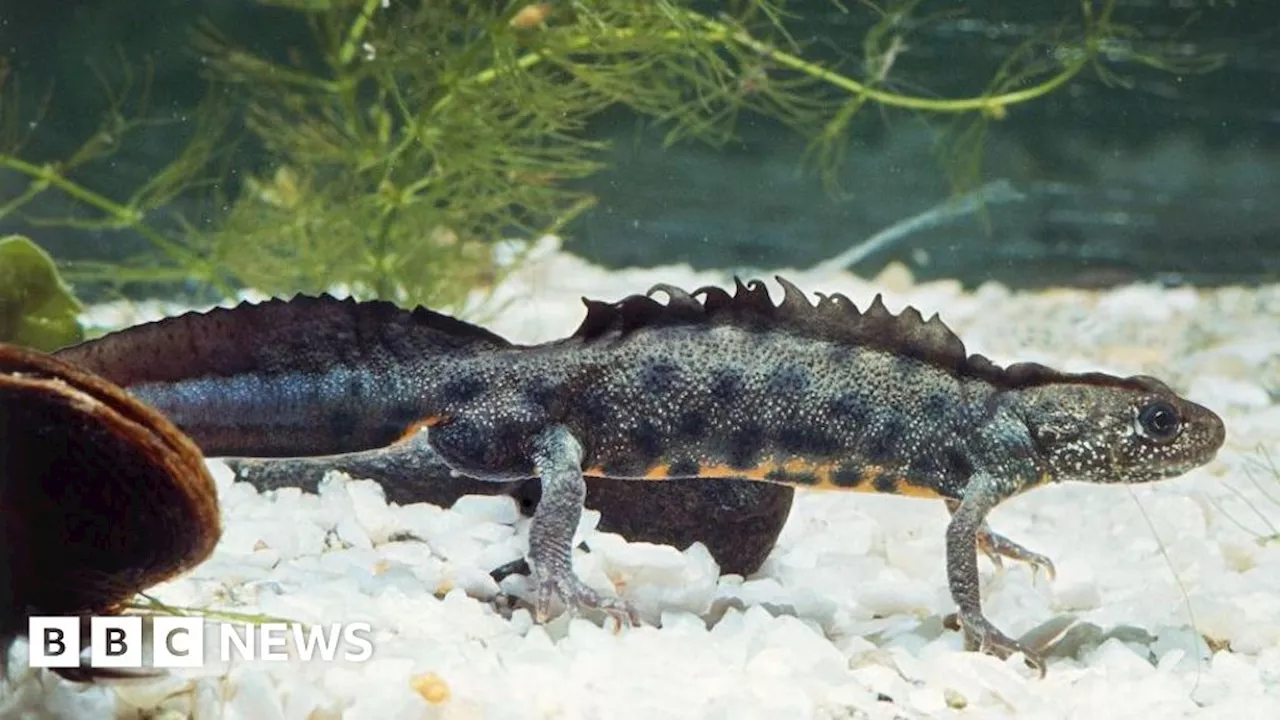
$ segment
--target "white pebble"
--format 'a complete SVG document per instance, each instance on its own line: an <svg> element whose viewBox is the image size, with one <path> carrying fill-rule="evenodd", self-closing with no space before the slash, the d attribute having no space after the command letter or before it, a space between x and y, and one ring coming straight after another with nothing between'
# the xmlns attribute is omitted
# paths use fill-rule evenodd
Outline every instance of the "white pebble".
<svg viewBox="0 0 1280 720"><path fill-rule="evenodd" d="M1092 653L1091 661L1107 672L1110 676L1118 678L1139 679L1155 671L1155 669L1148 659L1138 655L1131 646L1115 637L1107 640Z"/></svg>
<svg viewBox="0 0 1280 720"><path fill-rule="evenodd" d="M278 691L267 675L258 672L238 670L232 672L230 680L236 687L236 692L231 698L226 708L228 717L246 720L284 720L285 716Z"/></svg>
<svg viewBox="0 0 1280 720"><path fill-rule="evenodd" d="M380 484L371 480L356 480L347 482L346 488L356 520L361 526L372 543L379 544L385 542L395 529L394 516L387 505L383 488Z"/></svg>
<svg viewBox="0 0 1280 720"><path fill-rule="evenodd" d="M512 497L504 495L489 496L477 495L469 495L459 498L450 508L454 513L483 522L508 525L512 525L521 517L518 506Z"/></svg>

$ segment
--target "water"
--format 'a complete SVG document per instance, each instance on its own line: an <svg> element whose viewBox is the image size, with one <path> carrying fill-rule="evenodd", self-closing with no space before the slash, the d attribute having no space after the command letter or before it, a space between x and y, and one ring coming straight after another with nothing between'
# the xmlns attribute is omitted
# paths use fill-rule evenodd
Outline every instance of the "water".
<svg viewBox="0 0 1280 720"><path fill-rule="evenodd" d="M539 479L499 486L453 474L427 442L443 415L424 417L397 451L235 466L207 459L218 485L224 537L208 562L151 590L163 603L325 623L359 621L374 626L374 662L282 661L270 668L181 670L167 683L83 688L35 675L0 687L0 716L89 717L163 706L183 717L365 717L614 717L931 717L964 707L979 715L1279 717L1280 589L1276 579L1280 434L1280 10L1268 4L1088 0L1082 3L914 2L789 3L778 34L760 3L741 34L727 12L752 2L441 3L375 0L316 3L0 3L0 235L27 235L53 258L62 284L40 262L0 271L0 311L0 342L45 337L54 315L88 336L216 305L324 292L457 314L519 344L561 339L584 321L583 298L610 302L664 282L686 290L760 277L778 301L777 272L812 297L839 292L864 309L879 295L890 310L938 314L970 353L1079 371L1153 375L1222 416L1228 441L1214 460L1171 481L1122 487L1060 482L1008 500L990 516L992 528L1058 564L1052 582L1011 561L1000 574L980 560L984 612L1010 634L1047 643L1048 679L965 652L947 623L946 507L932 500L715 479L685 484L591 479L573 565L588 584L636 603L651 628L614 634L591 616L533 627L524 559ZM162 374L212 359L243 364L251 353L217 353L228 336L274 360L285 351L256 328L190 334L172 347L148 347L138 364ZM327 336L342 315L303 318L299 344ZM333 335L338 351L376 336L362 320ZM348 400L388 387L365 362ZM256 376L238 386L267 412L277 409ZM490 495L487 515L450 502L467 492ZM756 360L799 356L786 333ZM356 400L349 416L328 418L327 434L361 424ZM558 401L550 375L538 387L509 394ZM657 467L672 467L652 432L643 438ZM887 350L875 358L895 373L911 369ZM5 467L0 488L32 479ZM1004 101L950 106L988 91ZM805 332L841 333L814 320ZM669 397L644 405L662 415Z"/></svg>

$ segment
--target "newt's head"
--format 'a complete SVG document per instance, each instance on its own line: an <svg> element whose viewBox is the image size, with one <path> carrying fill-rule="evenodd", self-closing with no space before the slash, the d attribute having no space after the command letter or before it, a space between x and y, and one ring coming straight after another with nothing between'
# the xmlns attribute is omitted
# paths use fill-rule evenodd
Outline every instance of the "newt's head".
<svg viewBox="0 0 1280 720"><path fill-rule="evenodd" d="M1096 375L1080 377L1080 382L1059 382L1019 389L1020 413L1050 474L1057 479L1102 483L1137 483L1175 477L1211 461L1225 441L1225 427L1220 417L1209 409L1181 397L1161 381L1148 376L1136 376L1123 379Z"/></svg>

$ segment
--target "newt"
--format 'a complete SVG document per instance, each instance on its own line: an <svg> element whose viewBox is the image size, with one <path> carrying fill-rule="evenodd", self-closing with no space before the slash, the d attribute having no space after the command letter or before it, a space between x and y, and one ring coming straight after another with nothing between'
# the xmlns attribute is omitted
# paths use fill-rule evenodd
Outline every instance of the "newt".
<svg viewBox="0 0 1280 720"><path fill-rule="evenodd" d="M1054 570L1050 560L990 530L985 517L999 502L1050 482L1139 483L1175 477L1211 461L1225 440L1224 423L1214 412L1181 396L1155 377L1063 372L1037 363L998 364L972 353L936 314L926 321L914 307L891 314L879 295L862 311L844 295L815 293L816 303L780 276L783 298L775 305L761 280L688 292L665 283L612 303L584 298L586 317L569 337L534 345L515 344L483 328L422 307L407 312L389 303L304 296L195 313L141 325L61 351L62 358L86 365L165 413L210 455L233 454L272 457L358 452L402 442L418 432L454 473L492 483L538 478L542 495L531 522L528 557L534 579L536 619L546 621L557 597L570 611L600 610L626 624L640 621L630 603L587 586L571 568L572 541L591 476L634 481L738 478L793 487L893 494L943 500L950 512L945 553L948 582L967 647L1005 658L1018 652L1043 675L1046 667L1038 652L1005 635L981 611L977 552Z"/></svg>

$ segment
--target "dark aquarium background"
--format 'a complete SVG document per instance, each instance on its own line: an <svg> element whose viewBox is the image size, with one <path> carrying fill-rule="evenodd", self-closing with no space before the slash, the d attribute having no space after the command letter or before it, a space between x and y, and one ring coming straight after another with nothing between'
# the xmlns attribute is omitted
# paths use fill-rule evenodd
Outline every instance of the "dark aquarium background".
<svg viewBox="0 0 1280 720"><path fill-rule="evenodd" d="M318 290L337 279L407 302L450 300L452 290L493 280L484 248L501 237L557 232L571 251L610 267L689 263L701 269L811 266L957 194L997 181L1019 195L942 225L909 234L860 260L852 269L869 277L898 260L919 278L954 277L971 286L993 279L1016 287L1101 286L1134 281L1207 284L1275 282L1280 270L1280 5L1256 2L1069 2L511 2L443 3L360 0L257 2L6 0L0 7L0 234L21 233L49 252L83 299L156 294ZM959 113L894 105L825 81L825 71L891 97L925 100L1028 96ZM356 280L327 272L368 266Z"/></svg>

